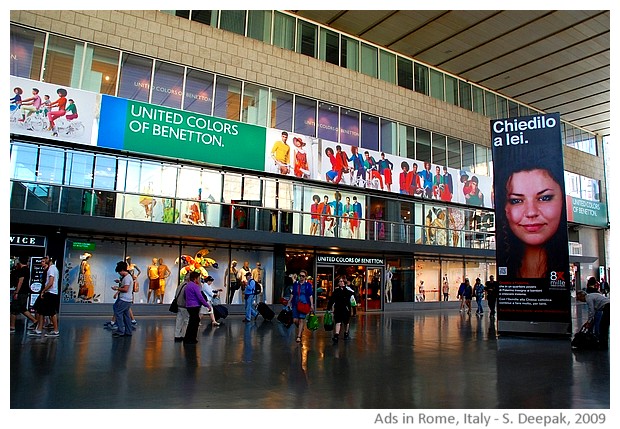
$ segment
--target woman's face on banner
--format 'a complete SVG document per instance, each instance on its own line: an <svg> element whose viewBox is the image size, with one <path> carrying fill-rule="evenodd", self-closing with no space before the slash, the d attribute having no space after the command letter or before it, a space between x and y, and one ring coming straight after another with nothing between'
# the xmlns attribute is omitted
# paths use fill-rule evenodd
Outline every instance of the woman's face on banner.
<svg viewBox="0 0 620 429"><path fill-rule="evenodd" d="M550 175L546 170L540 169L516 172L509 179L506 186L507 196L505 211L510 228L515 235L527 245L535 246L544 245L557 231L561 218L563 202L563 196L560 186Z"/></svg>

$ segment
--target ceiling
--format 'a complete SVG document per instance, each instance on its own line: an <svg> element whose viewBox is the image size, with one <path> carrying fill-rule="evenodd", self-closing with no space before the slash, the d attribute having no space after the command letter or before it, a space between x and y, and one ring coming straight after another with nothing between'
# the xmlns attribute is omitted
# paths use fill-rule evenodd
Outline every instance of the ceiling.
<svg viewBox="0 0 620 429"><path fill-rule="evenodd" d="M444 11L422 10L297 10L292 13L332 28L358 37L460 77L545 112L559 112L562 119L586 130L605 136L610 135L610 11L554 10L484 10Z"/></svg>

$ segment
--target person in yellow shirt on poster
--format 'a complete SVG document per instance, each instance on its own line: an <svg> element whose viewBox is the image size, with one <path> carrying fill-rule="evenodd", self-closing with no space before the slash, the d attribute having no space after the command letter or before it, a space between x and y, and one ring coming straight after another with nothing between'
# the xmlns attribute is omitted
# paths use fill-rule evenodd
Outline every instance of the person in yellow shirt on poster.
<svg viewBox="0 0 620 429"><path fill-rule="evenodd" d="M275 163L277 168L277 171L281 174L288 175L290 171L290 148L287 143L288 135L287 131L283 131L281 135L281 140L276 141L272 147L271 156Z"/></svg>

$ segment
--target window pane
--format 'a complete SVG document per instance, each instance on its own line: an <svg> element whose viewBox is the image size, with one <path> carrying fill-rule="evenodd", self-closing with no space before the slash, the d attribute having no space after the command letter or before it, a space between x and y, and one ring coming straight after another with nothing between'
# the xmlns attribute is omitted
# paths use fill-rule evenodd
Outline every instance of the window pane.
<svg viewBox="0 0 620 429"><path fill-rule="evenodd" d="M461 169L461 159L460 140L448 137L447 136L448 158L448 167L457 169Z"/></svg>
<svg viewBox="0 0 620 429"><path fill-rule="evenodd" d="M295 124L294 131L298 133L314 137L316 136L316 101L302 97L296 95L295 100Z"/></svg>
<svg viewBox="0 0 620 429"><path fill-rule="evenodd" d="M362 113L362 126L361 143L361 147L364 148L379 151L379 118L374 116L370 116Z"/></svg>
<svg viewBox="0 0 620 429"><path fill-rule="evenodd" d="M317 40L318 28L317 26L303 21L299 21L298 26L297 48L297 52L311 57L316 58L317 54Z"/></svg>
<svg viewBox="0 0 620 429"><path fill-rule="evenodd" d="M472 110L472 105L471 84L464 81L459 80L459 103L460 107L468 110Z"/></svg>
<svg viewBox="0 0 620 429"><path fill-rule="evenodd" d="M33 145L12 144L11 149L11 178L26 181L32 181L36 180L36 166L38 154L38 148Z"/></svg>
<svg viewBox="0 0 620 429"><path fill-rule="evenodd" d="M430 95L435 98L444 101L444 74L436 70L432 69L430 71Z"/></svg>
<svg viewBox="0 0 620 429"><path fill-rule="evenodd" d="M381 119L381 150L387 154L398 155L397 125L395 122L390 121Z"/></svg>
<svg viewBox="0 0 620 429"><path fill-rule="evenodd" d="M340 64L341 66L351 70L358 71L359 69L359 43L357 40L342 36L341 55L341 60Z"/></svg>
<svg viewBox="0 0 620 429"><path fill-rule="evenodd" d="M362 73L376 78L378 75L378 48L362 43L361 46L361 71Z"/></svg>
<svg viewBox="0 0 620 429"><path fill-rule="evenodd" d="M508 100L509 116L510 117L518 117L519 115L519 111L518 104L515 102L511 100Z"/></svg>
<svg viewBox="0 0 620 429"><path fill-rule="evenodd" d="M40 77L45 37L44 33L11 25L10 30L10 74L14 76L38 80Z"/></svg>
<svg viewBox="0 0 620 429"><path fill-rule="evenodd" d="M415 159L415 128L409 126L399 125L399 151L398 155L405 158Z"/></svg>
<svg viewBox="0 0 620 429"><path fill-rule="evenodd" d="M432 133L432 163L438 164L442 166L446 165L446 136L436 133Z"/></svg>
<svg viewBox="0 0 620 429"><path fill-rule="evenodd" d="M416 131L416 150L415 159L419 161L427 162L431 162L431 132L417 128Z"/></svg>
<svg viewBox="0 0 620 429"><path fill-rule="evenodd" d="M212 74L192 69L187 70L185 89L184 109L190 111L210 115L212 114L213 94L213 84L214 78Z"/></svg>
<svg viewBox="0 0 620 429"><path fill-rule="evenodd" d="M476 160L475 169L475 173L479 175L489 175L487 155L487 147L480 145L475 145L475 152Z"/></svg>
<svg viewBox="0 0 620 429"><path fill-rule="evenodd" d="M428 67L418 63L414 63L415 71L415 91L422 94L429 95L429 72Z"/></svg>
<svg viewBox="0 0 620 429"><path fill-rule="evenodd" d="M484 115L484 90L481 88L472 85L472 105L473 111Z"/></svg>
<svg viewBox="0 0 620 429"><path fill-rule="evenodd" d="M44 81L55 84L79 88L82 62L84 51L84 43L62 37L50 35L45 59L44 76Z"/></svg>
<svg viewBox="0 0 620 429"><path fill-rule="evenodd" d="M81 89L109 95L116 95L117 74L120 55L120 51L115 50L89 44L87 45Z"/></svg>
<svg viewBox="0 0 620 429"><path fill-rule="evenodd" d="M290 50L294 50L295 28L295 18L279 12L275 12L273 45Z"/></svg>
<svg viewBox="0 0 620 429"><path fill-rule="evenodd" d="M289 131L293 130L292 122L293 118L293 95L279 91L271 90L271 118L270 127Z"/></svg>
<svg viewBox="0 0 620 429"><path fill-rule="evenodd" d="M267 122L269 106L269 92L268 88L249 84L245 84L244 89L242 112L242 122L263 126L267 127Z"/></svg>
<svg viewBox="0 0 620 429"><path fill-rule="evenodd" d="M496 95L490 92L486 91L484 92L485 96L485 108L486 116L490 117L492 119L496 119L498 118L497 114L496 99Z"/></svg>
<svg viewBox="0 0 620 429"><path fill-rule="evenodd" d="M508 118L508 108L507 99L503 97L499 96L497 96L497 112L498 118Z"/></svg>
<svg viewBox="0 0 620 429"><path fill-rule="evenodd" d="M220 13L220 23L219 27L224 30L232 32L237 34L244 35L245 33L245 10L221 10Z"/></svg>
<svg viewBox="0 0 620 429"><path fill-rule="evenodd" d="M215 27L217 26L217 10L192 10L191 15L191 20Z"/></svg>
<svg viewBox="0 0 620 429"><path fill-rule="evenodd" d="M267 43L271 43L271 18L272 14L271 11L250 10L248 13L248 23L247 36L254 39Z"/></svg>
<svg viewBox="0 0 620 429"><path fill-rule="evenodd" d="M90 154L69 151L67 154L67 169L66 173L65 184L79 187L88 188L92 187L93 179L93 171L94 155Z"/></svg>
<svg viewBox="0 0 620 429"><path fill-rule="evenodd" d="M338 141L338 107L327 103L319 103L318 112L318 137L328 140L336 142Z"/></svg>
<svg viewBox="0 0 620 429"><path fill-rule="evenodd" d="M398 85L405 88L413 90L413 62L404 58L398 57Z"/></svg>
<svg viewBox="0 0 620 429"><path fill-rule="evenodd" d="M152 67L152 60L144 57L123 53L118 97L145 102L149 102L149 95Z"/></svg>
<svg viewBox="0 0 620 429"><path fill-rule="evenodd" d="M116 158L103 155L97 155L95 161L94 184L94 189L102 189L113 190L115 189L116 167Z"/></svg>
<svg viewBox="0 0 620 429"><path fill-rule="evenodd" d="M232 120L239 121L240 115L241 82L233 79L225 78L218 76L216 83L215 93L214 116Z"/></svg>
<svg viewBox="0 0 620 429"><path fill-rule="evenodd" d="M396 84L396 56L393 54L383 50L380 50L380 79L392 83Z"/></svg>
<svg viewBox="0 0 620 429"><path fill-rule="evenodd" d="M60 149L44 147L40 149L40 154L39 163L37 171L37 182L62 184L64 171L64 150Z"/></svg>
<svg viewBox="0 0 620 429"><path fill-rule="evenodd" d="M183 75L184 71L182 67L164 62L156 61L153 83L153 91L151 97L151 103L154 104L179 109L181 106L181 102L183 90Z"/></svg>
<svg viewBox="0 0 620 429"><path fill-rule="evenodd" d="M360 137L359 126L359 112L346 109L341 109L340 124L340 142L354 146L358 146Z"/></svg>
<svg viewBox="0 0 620 429"><path fill-rule="evenodd" d="M320 34L320 42L319 59L323 60L327 62L335 65L339 65L339 37L338 33L322 28L321 27Z"/></svg>
<svg viewBox="0 0 620 429"><path fill-rule="evenodd" d="M454 105L458 105L458 86L457 79L451 76L445 75L445 101L450 103Z"/></svg>
<svg viewBox="0 0 620 429"><path fill-rule="evenodd" d="M470 172L474 172L474 145L468 142L462 141L462 168Z"/></svg>

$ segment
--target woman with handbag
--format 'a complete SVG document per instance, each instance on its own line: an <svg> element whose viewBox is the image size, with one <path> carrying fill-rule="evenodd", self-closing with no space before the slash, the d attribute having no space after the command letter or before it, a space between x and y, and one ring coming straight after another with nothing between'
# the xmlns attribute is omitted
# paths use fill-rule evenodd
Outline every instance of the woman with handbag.
<svg viewBox="0 0 620 429"><path fill-rule="evenodd" d="M332 338L334 344L338 342L340 330L343 324L344 326L344 340L349 339L349 325L351 314L351 297L354 296L352 291L346 287L346 279L342 276L338 281L338 287L335 289L330 298L327 305L327 311L331 311L333 306L334 334Z"/></svg>
<svg viewBox="0 0 620 429"><path fill-rule="evenodd" d="M199 314L201 306L205 306L210 308L210 305L203 296L201 290L200 277L201 273L193 270L189 275L189 280L185 288L186 307L189 314L189 319L183 341L184 344L197 344L197 339L198 329L200 321L200 316Z"/></svg>
<svg viewBox="0 0 620 429"><path fill-rule="evenodd" d="M307 276L307 272L305 270L301 270L298 277L298 280L293 283L290 303L293 314L293 322L296 327L296 342L301 344L301 338L305 325L307 315L314 311L313 296L313 288L311 283L306 280Z"/></svg>

